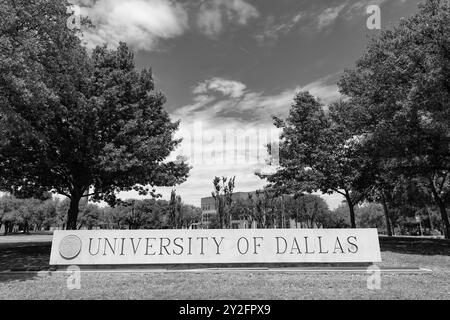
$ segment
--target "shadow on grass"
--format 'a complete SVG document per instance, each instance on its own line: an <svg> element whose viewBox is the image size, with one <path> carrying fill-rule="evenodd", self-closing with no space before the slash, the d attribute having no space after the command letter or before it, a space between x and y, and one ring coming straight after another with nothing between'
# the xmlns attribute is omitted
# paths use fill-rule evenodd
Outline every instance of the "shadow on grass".
<svg viewBox="0 0 450 320"><path fill-rule="evenodd" d="M434 239L406 237L380 237L380 243L381 251L388 251L407 254L434 255L441 255L450 256L450 240L438 239Z"/></svg>
<svg viewBox="0 0 450 320"><path fill-rule="evenodd" d="M0 272L0 283L12 282L17 281L24 281L34 279L38 277L38 272L10 272L4 273Z"/></svg>
<svg viewBox="0 0 450 320"><path fill-rule="evenodd" d="M21 280L23 281L35 277L40 270L49 270L49 260L51 247L51 243L9 243L0 245L0 282L4 282ZM3 272L5 271L12 271L10 272Z"/></svg>

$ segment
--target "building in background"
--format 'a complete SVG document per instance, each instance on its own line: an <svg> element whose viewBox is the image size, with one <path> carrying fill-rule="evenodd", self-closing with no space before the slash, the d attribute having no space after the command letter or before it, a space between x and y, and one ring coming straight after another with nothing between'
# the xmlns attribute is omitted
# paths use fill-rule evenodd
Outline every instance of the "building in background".
<svg viewBox="0 0 450 320"><path fill-rule="evenodd" d="M217 215L215 199L212 196L210 197L201 198L201 204L202 216L201 223L204 228L208 228L212 221L212 217ZM245 220L231 220L231 229L241 229L256 228L255 222L251 223ZM249 196L255 196L256 192L252 191L253 192L236 192L232 194L232 202L239 200L245 200L249 199Z"/></svg>

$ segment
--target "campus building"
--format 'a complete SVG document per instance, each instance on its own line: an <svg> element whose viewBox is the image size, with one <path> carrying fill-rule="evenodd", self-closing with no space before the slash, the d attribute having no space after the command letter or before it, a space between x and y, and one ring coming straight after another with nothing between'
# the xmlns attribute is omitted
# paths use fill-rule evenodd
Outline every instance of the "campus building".
<svg viewBox="0 0 450 320"><path fill-rule="evenodd" d="M201 198L201 202L202 218L201 222L203 227L208 228L211 223L211 220L213 216L217 215L215 199L212 196L210 197ZM234 229L246 229L255 227L254 223L251 223L245 220L231 220L231 227ZM232 201L243 200L247 200L251 194L253 196L257 193L253 191L254 192L236 192L232 194Z"/></svg>

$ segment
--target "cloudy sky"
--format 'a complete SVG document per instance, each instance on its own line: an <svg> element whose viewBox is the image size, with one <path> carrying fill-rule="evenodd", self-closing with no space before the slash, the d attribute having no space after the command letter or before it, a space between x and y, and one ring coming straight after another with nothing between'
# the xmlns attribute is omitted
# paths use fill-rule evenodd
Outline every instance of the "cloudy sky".
<svg viewBox="0 0 450 320"><path fill-rule="evenodd" d="M179 136L184 138L183 144L172 156L181 154L187 157L193 167L189 179L176 189L186 203L199 205L201 197L210 196L214 176L236 176L236 191L249 191L263 187L265 183L254 174L255 170L266 168L264 161L267 157L264 144L276 134L271 119L272 115L286 116L296 90L307 89L326 104L339 96L335 84L343 69L352 67L354 62L361 54L370 36L376 35L377 31L366 28L367 5L379 5L381 9L381 27L386 28L393 22L416 11L418 0L173 0L71 0L81 7L81 13L90 17L97 28L83 35L87 47L105 43L112 47L122 40L135 50L138 68L152 68L157 88L167 95L166 108L174 120L181 120ZM342 199L338 195L325 197L331 208L336 207ZM166 199L170 189L158 189ZM135 196L132 192L120 195L124 198Z"/></svg>

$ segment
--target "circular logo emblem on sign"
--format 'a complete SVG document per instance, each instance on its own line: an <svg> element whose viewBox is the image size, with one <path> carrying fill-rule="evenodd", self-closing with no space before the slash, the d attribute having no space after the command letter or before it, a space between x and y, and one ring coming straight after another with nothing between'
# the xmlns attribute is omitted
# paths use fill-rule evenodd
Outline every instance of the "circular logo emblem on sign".
<svg viewBox="0 0 450 320"><path fill-rule="evenodd" d="M72 259L76 257L79 253L81 250L81 239L78 237L74 235L68 235L61 240L59 247L59 251L61 256L66 259Z"/></svg>

